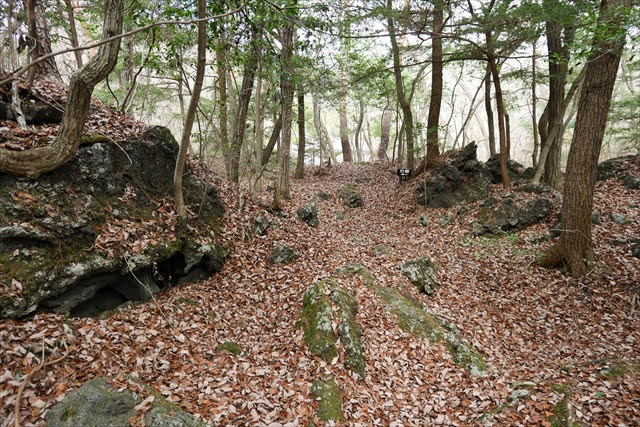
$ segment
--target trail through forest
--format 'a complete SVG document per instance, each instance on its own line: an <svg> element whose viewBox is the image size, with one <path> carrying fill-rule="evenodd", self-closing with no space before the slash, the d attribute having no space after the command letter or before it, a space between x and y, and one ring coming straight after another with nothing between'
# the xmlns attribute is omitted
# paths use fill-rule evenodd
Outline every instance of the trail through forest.
<svg viewBox="0 0 640 427"><path fill-rule="evenodd" d="M638 315L631 284L640 282L636 269L610 245L599 253L605 268L578 282L557 271L540 269L531 263L549 243L542 241L550 224L541 224L501 239L468 236L473 215L452 209L426 210L415 205L414 183L399 185L393 170L383 165L346 164L324 170L312 169L304 180L293 180L293 201L285 203L282 217L267 213L270 192L249 203L222 185L221 195L226 203L225 238L235 245L222 271L204 282L176 287L156 296L156 300L126 309L105 319L82 319L42 313L22 321L7 320L0 324L1 345L11 361L0 372L3 416L10 416L19 382L14 373L31 371L40 356L33 347L54 347L64 340L75 346L67 360L34 377L26 388L22 408L30 411L29 422L37 425L61 396L97 375L110 378L115 388L126 387L150 395L140 382L151 386L165 398L217 425L306 425L317 416L317 403L310 387L315 380L333 378L341 390L345 422L350 425L549 425L552 417L573 412L578 420L589 425L634 425L640 417L640 383L638 379ZM315 282L331 276L356 296L366 363L364 379L345 368L343 352L329 364L308 354L298 322L305 290ZM400 329L396 317L388 312L378 295L359 277L337 276L337 268L359 262L369 269L378 283L410 295L459 329L461 338L482 354L488 367L484 375L474 375L456 364L443 344L415 338ZM442 286L431 296L421 295L397 269L398 264L422 256L429 257L436 265ZM614 197L610 181L598 184L596 203L604 218L614 209L633 217L634 191L616 187ZM300 258L284 265L267 262L273 248L283 243L297 250ZM363 196L363 207L349 208L341 203L337 191L349 183ZM296 210L305 203L317 204L319 227L311 228L296 217ZM599 242L609 241L603 235L634 233L607 221L595 230ZM272 223L265 236L249 236L256 215L266 215ZM242 351L237 355L220 348L224 342L235 343ZM421 226L418 219L427 212L430 216L427 226ZM332 199L320 201L318 192L332 194ZM500 197L505 191L495 188L493 196Z"/></svg>

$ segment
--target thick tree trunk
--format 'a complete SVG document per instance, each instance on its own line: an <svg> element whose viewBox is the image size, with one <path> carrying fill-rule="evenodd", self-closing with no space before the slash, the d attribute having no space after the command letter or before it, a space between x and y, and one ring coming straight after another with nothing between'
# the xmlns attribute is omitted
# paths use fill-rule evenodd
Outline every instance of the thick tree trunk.
<svg viewBox="0 0 640 427"><path fill-rule="evenodd" d="M292 117L293 92L292 74L293 28L291 21L287 21L282 31L282 64L281 68L282 118L282 140L278 152L278 172L275 185L272 206L273 210L279 210L283 199L290 199L289 173L290 163L290 152Z"/></svg>
<svg viewBox="0 0 640 427"><path fill-rule="evenodd" d="M183 177L187 154L189 150L191 133L196 115L204 78L206 58L206 34L207 22L203 20L198 23L198 35L197 56L196 75L193 89L187 113L174 174L174 191L176 202L176 212L182 218L186 218L187 214L184 202L183 191ZM198 0L198 19L204 19L206 16L206 0Z"/></svg>
<svg viewBox="0 0 640 427"><path fill-rule="evenodd" d="M296 168L295 175L294 173L295 178L300 179L304 178L304 164L306 144L305 123L304 91L301 84L298 90L298 128L298 150Z"/></svg>
<svg viewBox="0 0 640 427"><path fill-rule="evenodd" d="M595 260L591 226L591 216L593 204L593 194L597 173L597 166L617 71L625 40L625 31L620 31L624 8L631 6L631 0L603 0L601 4L601 14L595 34L600 34L605 27L608 34L615 34L615 36L594 38L592 50L587 62L582 93L579 101L576 123L568 158L562 212L562 228L558 243L539 261L541 265L554 266L563 263L574 277L579 277L588 272Z"/></svg>
<svg viewBox="0 0 640 427"><path fill-rule="evenodd" d="M51 145L23 151L12 151L0 149L0 173L5 173L36 178L43 173L53 170L70 160L75 154L81 142L82 133L89 109L92 91L96 84L105 78L115 66L120 45L120 38L100 46L97 55L73 75L70 83L67 104L56 140ZM106 0L104 10L103 39L114 37L122 32L122 26L123 4L122 0Z"/></svg>
<svg viewBox="0 0 640 427"><path fill-rule="evenodd" d="M404 128L404 134L406 138L407 156L407 168L414 169L414 143L413 134L414 130L412 113L410 105L406 97L402 80L400 57L399 47L396 38L392 14L392 0L387 0L387 22L392 50L394 75L395 79L396 90L398 101L402 110L404 120L403 124Z"/></svg>
<svg viewBox="0 0 640 427"><path fill-rule="evenodd" d="M494 123L493 110L491 102L491 86L492 82L491 73L491 68L488 62L487 64L487 77L485 81L485 94L484 98L486 115L487 115L487 120L489 140L489 146L490 156L494 156L497 152L496 150L495 133L495 127Z"/></svg>
<svg viewBox="0 0 640 427"><path fill-rule="evenodd" d="M382 113L381 122L381 136L377 154L377 159L380 161L390 161L387 153L389 145L390 139L390 134L392 114L392 110L387 105Z"/></svg>
<svg viewBox="0 0 640 427"><path fill-rule="evenodd" d="M443 85L443 61L442 40L441 35L444 23L443 3L439 0L434 2L432 49L432 72L431 93L427 125L427 151L426 158L427 164L433 162L439 155L439 138L438 134L440 113L441 109Z"/></svg>
<svg viewBox="0 0 640 427"><path fill-rule="evenodd" d="M25 4L27 12L29 36L31 53L30 58L31 61L41 57L52 53L51 40L42 2L42 0L26 0ZM62 79L54 58L54 56L38 63L38 64L31 69L28 80L31 83L36 76L61 82Z"/></svg>

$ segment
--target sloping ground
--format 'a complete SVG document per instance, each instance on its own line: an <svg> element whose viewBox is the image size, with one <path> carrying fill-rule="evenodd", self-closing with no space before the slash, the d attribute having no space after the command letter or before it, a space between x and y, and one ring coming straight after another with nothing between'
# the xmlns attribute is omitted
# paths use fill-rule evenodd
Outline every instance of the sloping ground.
<svg viewBox="0 0 640 427"><path fill-rule="evenodd" d="M367 425L549 425L551 417L562 418L562 410L572 407L578 420L587 425L634 425L640 417L639 312L635 298L640 280L640 259L631 257L628 240L640 236L638 190L623 189L615 179L599 183L596 203L604 222L594 230L600 260L594 272L581 281L572 280L560 272L536 268L531 262L550 244L543 239L550 224L541 224L503 238L469 237L476 205L459 217L456 209L428 210L415 205L415 182L399 187L393 171L380 165L340 165L327 173L293 182L293 201L285 206L285 217L273 217L258 205L243 204L227 189L220 192L226 203L226 239L237 242L221 273L205 282L175 288L157 296L157 301L135 306L106 319L68 319L54 314L40 314L28 320L0 322L0 399L3 403L1 417L10 417L23 374L38 366L43 344L49 350L64 341L74 343L68 359L35 375L24 392L21 415L28 425L42 423L45 414L61 396L95 376L113 377L114 388L127 387L146 397L150 392L139 385L142 381L179 406L218 425L308 424L319 411L311 385L318 380L335 381L341 392L345 423ZM345 368L343 349L330 363L310 355L304 344L304 331L296 327L306 289L326 277L339 277L339 284L355 296L358 306L356 320L363 328L362 340L366 365L364 379ZM461 338L485 356L487 373L477 377L457 365L443 344L415 338L399 329L397 319L386 311L384 303L360 276L337 276L337 268L359 262L368 268L380 284L411 296L459 330ZM430 297L420 294L396 268L400 263L425 255L438 265L441 287ZM301 256L291 264L268 264L271 249L283 243L293 247ZM240 242L259 213L273 221L267 235ZM337 192L348 183L363 195L364 207L350 208L342 204ZM313 229L297 219L296 208L311 202L317 203L319 226ZM238 356L217 348L226 341L236 343L242 351ZM624 213L633 223L625 225L614 223L608 215ZM427 227L421 227L418 220L425 213L432 215ZM320 202L316 195L320 190L335 196ZM491 196L500 198L505 194L495 186ZM442 226L437 221L448 214L452 220ZM258 201L268 206L269 193ZM616 246L614 240L627 242Z"/></svg>

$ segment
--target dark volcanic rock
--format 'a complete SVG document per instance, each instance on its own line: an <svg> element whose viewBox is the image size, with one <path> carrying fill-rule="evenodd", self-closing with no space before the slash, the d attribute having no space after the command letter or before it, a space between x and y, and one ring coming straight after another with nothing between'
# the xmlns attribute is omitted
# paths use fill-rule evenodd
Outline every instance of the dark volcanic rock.
<svg viewBox="0 0 640 427"><path fill-rule="evenodd" d="M295 261L299 256L297 252L292 248L286 245L278 245L273 251L269 259L270 263L289 263Z"/></svg>
<svg viewBox="0 0 640 427"><path fill-rule="evenodd" d="M447 158L446 163L435 166L431 178L423 179L418 188L417 203L433 208L444 208L471 203L482 199L488 195L490 190L490 176L485 166L477 160L476 152L477 148L476 144L472 143Z"/></svg>
<svg viewBox="0 0 640 427"><path fill-rule="evenodd" d="M22 102L21 106L26 123L29 125L56 124L61 122L63 114L63 109L43 102L31 102L28 100ZM0 120L16 121L16 117L15 112L10 103L0 101Z"/></svg>
<svg viewBox="0 0 640 427"><path fill-rule="evenodd" d="M143 301L159 288L173 285L196 268L209 274L220 269L227 252L220 246L195 243L200 234L218 229L218 222L223 210L214 187L207 188L189 174L184 177L186 203L198 206L199 222L192 227L180 227L148 242L141 242L136 252L108 254L103 250L94 246L97 238L111 227L119 228L128 233L145 223L157 228L157 199L172 197L172 180L178 145L167 128L154 127L145 132L145 140L133 138L119 143L98 142L82 145L70 162L33 180L0 174L0 264L0 283L20 282L23 292L0 296L0 317L18 317L32 312L38 308L82 315L128 300ZM155 268L158 275L142 289L138 279L146 280ZM130 236L128 242L133 243L138 237Z"/></svg>
<svg viewBox="0 0 640 427"><path fill-rule="evenodd" d="M270 226L270 221L265 217L261 215L260 215L255 218L252 230L255 235L261 236L265 235L267 230Z"/></svg>
<svg viewBox="0 0 640 427"><path fill-rule="evenodd" d="M599 181L608 179L617 176L620 172L622 167L625 163L639 159L640 155L630 155L606 160L598 165L597 180Z"/></svg>
<svg viewBox="0 0 640 427"><path fill-rule="evenodd" d="M355 191L355 187L352 185L346 185L339 191L339 195L344 205L345 205L351 208L354 208L363 206L363 202L362 197L359 193Z"/></svg>
<svg viewBox="0 0 640 427"><path fill-rule="evenodd" d="M408 261L398 266L398 268L403 275L408 278L411 283L420 291L428 295L432 295L440 286L440 282L437 275L437 270L435 265L429 258L421 257L416 259Z"/></svg>
<svg viewBox="0 0 640 427"><path fill-rule="evenodd" d="M640 189L640 177L633 175L625 175L621 177L620 178L620 179L625 187L629 188L630 189L636 190Z"/></svg>
<svg viewBox="0 0 640 427"><path fill-rule="evenodd" d="M297 209L297 214L299 219L307 224L312 227L318 227L317 209L314 204L306 204Z"/></svg>
<svg viewBox="0 0 640 427"><path fill-rule="evenodd" d="M499 203L486 207L482 207L478 213L476 221L481 227L475 226L474 234L478 235L485 233L501 234L508 231L520 230L542 221L547 217L551 210L552 204L547 199L542 198L538 199L533 199L522 202L517 202L512 199L507 199Z"/></svg>
<svg viewBox="0 0 640 427"><path fill-rule="evenodd" d="M494 184L502 183L500 168L500 154L495 154L489 158L485 164L489 173L491 182ZM513 160L509 159L507 162L508 173L511 181L516 181L525 179L525 169L523 165Z"/></svg>

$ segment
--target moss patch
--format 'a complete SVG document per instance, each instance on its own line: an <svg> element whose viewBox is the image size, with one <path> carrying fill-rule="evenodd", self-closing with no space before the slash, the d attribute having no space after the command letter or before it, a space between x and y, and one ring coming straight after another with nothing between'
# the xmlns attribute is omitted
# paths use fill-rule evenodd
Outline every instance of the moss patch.
<svg viewBox="0 0 640 427"><path fill-rule="evenodd" d="M354 276L359 275L367 286L373 286L375 283L375 276L371 273L369 269L363 265L358 263L354 263L346 266L340 267L336 271L339 275L351 277Z"/></svg>
<svg viewBox="0 0 640 427"><path fill-rule="evenodd" d="M324 421L344 421L344 416L342 412L342 407L341 392L338 386L334 380L324 381L314 381L312 387L312 391L318 404L318 408L317 415L319 420Z"/></svg>
<svg viewBox="0 0 640 427"><path fill-rule="evenodd" d="M364 376L365 362L361 337L363 333L363 327L356 322L357 302L352 294L343 289L336 281L330 279L331 300L337 305L340 318L340 323L338 327L338 335L346 353L345 362L346 366L361 376Z"/></svg>
<svg viewBox="0 0 640 427"><path fill-rule="evenodd" d="M225 351L225 350L235 355L240 355L242 352L242 350L236 343L229 341L223 343L218 345L217 348L218 351Z"/></svg>

